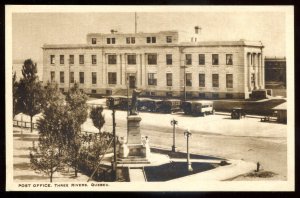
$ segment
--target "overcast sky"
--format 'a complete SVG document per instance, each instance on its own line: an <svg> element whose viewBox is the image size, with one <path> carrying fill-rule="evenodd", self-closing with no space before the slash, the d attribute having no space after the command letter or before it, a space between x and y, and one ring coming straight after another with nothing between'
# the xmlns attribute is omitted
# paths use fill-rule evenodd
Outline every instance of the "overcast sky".
<svg viewBox="0 0 300 198"><path fill-rule="evenodd" d="M216 41L221 40L237 40L244 39L254 41L262 41L265 46L264 52L266 56L286 56L285 43L285 13L277 12L201 12L184 13L182 12L172 13L154 13L138 12L138 32L155 32L165 30L192 31L195 24L202 28L201 36L204 41L212 40ZM42 63L42 48L43 44L73 44L86 43L86 33L109 33L111 29L116 29L120 32L129 33L134 33L134 13L100 13L14 13L12 16L12 41L13 59L24 59L31 58L38 62Z"/></svg>

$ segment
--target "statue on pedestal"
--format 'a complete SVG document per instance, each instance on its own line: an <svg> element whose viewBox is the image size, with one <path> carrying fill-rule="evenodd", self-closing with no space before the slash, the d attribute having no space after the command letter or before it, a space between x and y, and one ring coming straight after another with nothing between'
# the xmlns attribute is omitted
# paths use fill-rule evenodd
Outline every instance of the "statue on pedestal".
<svg viewBox="0 0 300 198"><path fill-rule="evenodd" d="M136 87L133 91L132 96L131 107L130 111L130 115L138 115L137 110L137 103L138 99L137 101L139 94L140 96L141 90L138 90Z"/></svg>

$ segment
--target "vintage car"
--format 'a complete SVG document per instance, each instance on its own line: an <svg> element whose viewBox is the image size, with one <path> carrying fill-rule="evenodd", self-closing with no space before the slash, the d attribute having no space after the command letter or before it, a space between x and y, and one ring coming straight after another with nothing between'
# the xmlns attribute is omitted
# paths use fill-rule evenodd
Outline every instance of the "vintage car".
<svg viewBox="0 0 300 198"><path fill-rule="evenodd" d="M185 114L189 115L193 115L195 116L200 115L204 116L210 114L214 114L215 111L213 105L213 101L208 101L198 100L196 101L183 101L181 107Z"/></svg>
<svg viewBox="0 0 300 198"><path fill-rule="evenodd" d="M169 99L162 101L162 102L159 108L159 111L165 113L170 113L178 111L182 110L181 109L181 100L177 99Z"/></svg>
<svg viewBox="0 0 300 198"><path fill-rule="evenodd" d="M154 112L158 112L162 103L162 100L157 99L143 98L139 98L138 101L138 105L137 107L138 111Z"/></svg>
<svg viewBox="0 0 300 198"><path fill-rule="evenodd" d="M106 98L106 106L110 109L114 109L112 108L118 109L120 106L121 98L124 96L110 96Z"/></svg>
<svg viewBox="0 0 300 198"><path fill-rule="evenodd" d="M239 107L234 107L232 110L231 114L231 118L234 119L240 119L246 116L244 109Z"/></svg>
<svg viewBox="0 0 300 198"><path fill-rule="evenodd" d="M119 109L124 110L130 109L131 107L131 99L132 101L131 97L122 96L121 98L120 96L120 100Z"/></svg>

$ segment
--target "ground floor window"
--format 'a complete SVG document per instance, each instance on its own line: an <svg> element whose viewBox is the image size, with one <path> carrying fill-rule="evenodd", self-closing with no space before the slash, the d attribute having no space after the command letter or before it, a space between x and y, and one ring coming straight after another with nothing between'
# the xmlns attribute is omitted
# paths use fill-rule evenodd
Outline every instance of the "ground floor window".
<svg viewBox="0 0 300 198"><path fill-rule="evenodd" d="M219 98L219 94L217 93L213 93L212 96L213 99L218 99Z"/></svg>
<svg viewBox="0 0 300 198"><path fill-rule="evenodd" d="M80 84L84 84L84 72L79 72L79 74Z"/></svg>
<svg viewBox="0 0 300 198"><path fill-rule="evenodd" d="M97 90L93 89L92 88L91 93L95 94L97 92L95 91Z"/></svg>
<svg viewBox="0 0 300 198"><path fill-rule="evenodd" d="M70 83L74 83L74 72L70 72Z"/></svg>
<svg viewBox="0 0 300 198"><path fill-rule="evenodd" d="M186 86L192 86L192 73L186 73Z"/></svg>
<svg viewBox="0 0 300 198"><path fill-rule="evenodd" d="M148 85L157 85L156 73L148 73Z"/></svg>
<svg viewBox="0 0 300 198"><path fill-rule="evenodd" d="M199 87L205 87L205 74L199 74Z"/></svg>
<svg viewBox="0 0 300 198"><path fill-rule="evenodd" d="M233 88L233 74L226 74L226 88Z"/></svg>
<svg viewBox="0 0 300 198"><path fill-rule="evenodd" d="M117 82L117 76L116 72L108 72L108 84L116 84Z"/></svg>
<svg viewBox="0 0 300 198"><path fill-rule="evenodd" d="M172 86L172 73L168 73L167 72L166 77L167 86Z"/></svg>
<svg viewBox="0 0 300 198"><path fill-rule="evenodd" d="M96 72L92 72L92 84L96 84L97 82L97 73Z"/></svg>
<svg viewBox="0 0 300 198"><path fill-rule="evenodd" d="M53 71L51 71L50 76L51 82L54 82L55 80L55 72Z"/></svg>
<svg viewBox="0 0 300 198"><path fill-rule="evenodd" d="M212 87L219 87L219 75L217 74L212 74Z"/></svg>
<svg viewBox="0 0 300 198"><path fill-rule="evenodd" d="M60 83L64 83L64 72L62 70L60 73Z"/></svg>
<svg viewBox="0 0 300 198"><path fill-rule="evenodd" d="M199 98L204 99L205 97L205 93L199 93Z"/></svg>
<svg viewBox="0 0 300 198"><path fill-rule="evenodd" d="M233 98L233 94L227 93L226 96L227 99L232 99Z"/></svg>

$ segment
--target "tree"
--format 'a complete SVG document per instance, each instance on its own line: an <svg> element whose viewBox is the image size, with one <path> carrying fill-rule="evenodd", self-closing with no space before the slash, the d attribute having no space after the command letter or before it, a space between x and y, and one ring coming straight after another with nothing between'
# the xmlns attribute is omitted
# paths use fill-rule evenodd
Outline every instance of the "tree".
<svg viewBox="0 0 300 198"><path fill-rule="evenodd" d="M81 147L82 142L81 141L81 125L86 121L88 114L87 110L88 108L86 101L87 101L87 95L80 90L78 85L76 82L74 85L69 91L66 96L66 102L68 114L67 119L68 117L67 123L69 124L65 124L64 134L66 134L67 139L68 154L69 152L68 158L68 162L69 160L70 164L74 169L75 173L75 177L77 177L78 167L79 154Z"/></svg>
<svg viewBox="0 0 300 198"><path fill-rule="evenodd" d="M14 72L13 75L12 79L13 85L12 83L13 89L13 117L15 117L15 116L18 112L19 111L18 104L18 88L19 84L16 79L16 72Z"/></svg>
<svg viewBox="0 0 300 198"><path fill-rule="evenodd" d="M52 84L48 83L45 87L45 91L44 91L42 96L43 100L42 106L43 114L42 118L37 121L37 127L39 134L39 142L37 151L30 154L31 163L34 170L43 172L47 174L50 178L50 182L52 182L53 174L61 168L63 167L63 157L62 153L63 145L63 139L61 133L63 127L65 123L66 115L66 111L63 96L59 90L57 84Z"/></svg>
<svg viewBox="0 0 300 198"><path fill-rule="evenodd" d="M33 116L40 112L41 106L41 102L40 97L42 94L42 87L41 83L38 78L37 73L37 66L35 62L35 65L31 59L28 59L24 61L24 66L23 64L22 72L23 78L20 79L18 93L19 97L19 101L21 108L22 111L30 116L31 126L31 131L32 133L33 125L32 120Z"/></svg>
<svg viewBox="0 0 300 198"><path fill-rule="evenodd" d="M105 116L103 114L103 107L101 106L99 107L92 107L90 114L90 118L91 118L95 127L98 128L100 134L101 130L101 129L105 123Z"/></svg>

